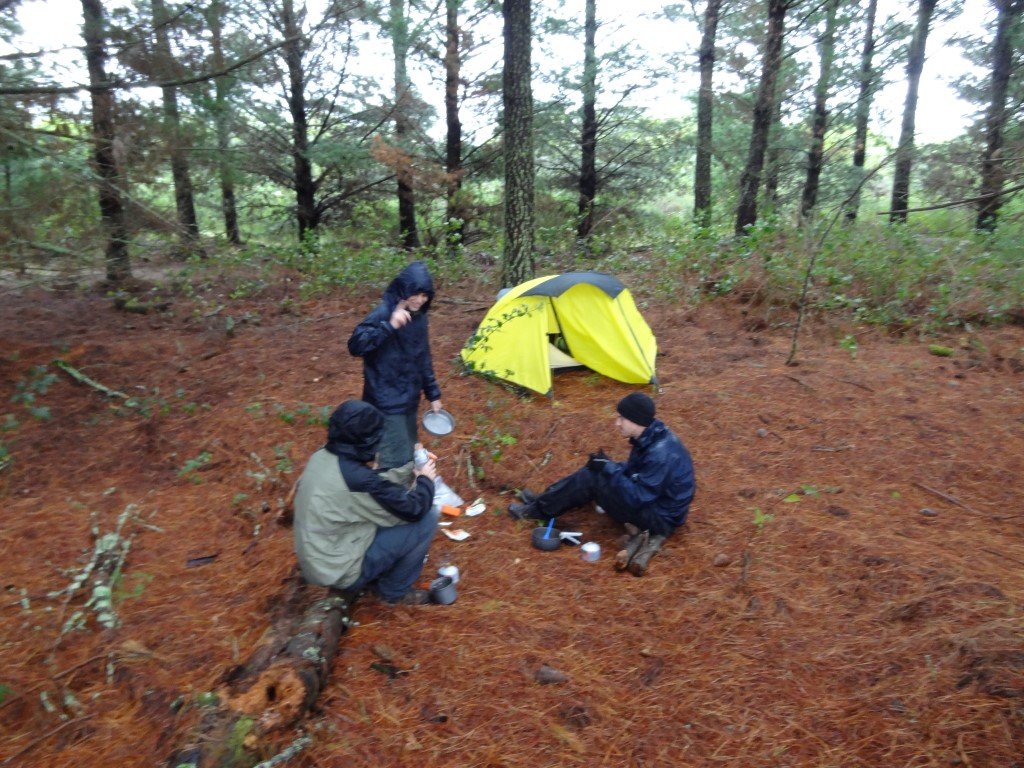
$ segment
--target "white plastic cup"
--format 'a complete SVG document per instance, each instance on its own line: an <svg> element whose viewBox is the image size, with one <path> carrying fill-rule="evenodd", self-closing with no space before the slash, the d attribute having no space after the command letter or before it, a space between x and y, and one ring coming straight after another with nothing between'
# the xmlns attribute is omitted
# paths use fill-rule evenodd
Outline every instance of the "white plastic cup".
<svg viewBox="0 0 1024 768"><path fill-rule="evenodd" d="M439 577L447 577L451 578L453 584L457 584L459 581L459 570L457 566L453 565L446 565L439 568L438 573Z"/></svg>
<svg viewBox="0 0 1024 768"><path fill-rule="evenodd" d="M581 546L580 555L582 560L589 562L594 562L599 560L601 551L599 543L593 542L586 542Z"/></svg>

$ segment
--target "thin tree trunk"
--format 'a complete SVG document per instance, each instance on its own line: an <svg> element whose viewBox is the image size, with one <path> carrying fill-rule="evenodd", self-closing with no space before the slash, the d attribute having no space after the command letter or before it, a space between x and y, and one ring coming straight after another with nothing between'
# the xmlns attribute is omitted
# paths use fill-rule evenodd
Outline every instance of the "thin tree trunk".
<svg viewBox="0 0 1024 768"><path fill-rule="evenodd" d="M446 243L449 254L454 254L462 244L465 232L464 214L460 197L462 177L462 126L460 118L459 89L461 77L460 32L458 20L460 0L446 0L446 45L444 62L445 72L446 159L447 188L446 193Z"/></svg>
<svg viewBox="0 0 1024 768"><path fill-rule="evenodd" d="M1006 116L1006 102L1009 82L1012 70L1013 49L1011 31L1024 6L1022 0L993 0L998 10L997 26L992 48L992 67L990 97L985 119L986 147L982 162L980 194L983 198L979 203L975 227L979 230L991 231L995 229L999 210L1002 204L1001 193L1005 178L1005 170L1001 154Z"/></svg>
<svg viewBox="0 0 1024 768"><path fill-rule="evenodd" d="M308 149L308 130L304 88L303 50L304 42L301 36L301 25L295 14L293 0L282 0L282 20L285 36L288 41L284 47L284 54L289 76L289 109L292 120L293 148L292 146L294 183L296 195L298 232L300 242L305 241L307 234L314 234L319 224L319 215L315 204L316 184L314 180Z"/></svg>
<svg viewBox="0 0 1024 768"><path fill-rule="evenodd" d="M890 223L906 222L909 199L910 180L913 161L916 113L920 80L924 64L926 43L931 19L937 0L919 0L916 25L908 56L907 69L907 77L908 87L905 101L899 141L896 152L892 193L890 207Z"/></svg>
<svg viewBox="0 0 1024 768"><path fill-rule="evenodd" d="M177 95L177 87L165 86L161 89L166 138L171 166L181 251L186 256L197 254L205 256L199 242L200 238L184 134L182 130ZM169 17L165 3L161 0L151 0L153 21L156 41L156 51L159 61L159 71L169 80L175 76L174 58L167 29Z"/></svg>
<svg viewBox="0 0 1024 768"><path fill-rule="evenodd" d="M534 273L534 177L531 65L531 0L503 0L504 42L503 99L503 128L505 171L505 239L503 253L502 285L514 286L532 277Z"/></svg>
<svg viewBox="0 0 1024 768"><path fill-rule="evenodd" d="M827 102L834 58L836 22L838 0L828 0L825 10L826 14L824 28L820 44L820 68L818 80L815 87L811 145L808 154L807 172L801 200L801 219L806 219L816 204L824 156L824 142L828 119Z"/></svg>
<svg viewBox="0 0 1024 768"><path fill-rule="evenodd" d="M131 277L127 227L121 189L122 181L115 154L114 94L105 71L106 60L104 14L102 0L82 0L85 52L90 81L93 140L93 161L98 180L98 199L101 218L107 237L105 258L107 281L120 284Z"/></svg>
<svg viewBox="0 0 1024 768"><path fill-rule="evenodd" d="M390 0L390 22L394 60L395 136L397 145L404 150L407 137L411 131L409 110L412 94L412 88L407 71L407 60L409 45L408 20L405 11L405 0ZM412 249L420 247L415 208L415 195L411 162L397 165L397 190L399 217L399 231L403 248Z"/></svg>
<svg viewBox="0 0 1024 768"><path fill-rule="evenodd" d="M697 141L694 184L694 214L697 224L702 227L710 227L713 201L712 190L713 109L713 79L716 50L715 46L720 12L723 0L708 0L705 11L703 33L699 53L700 84L698 93L697 116Z"/></svg>
<svg viewBox="0 0 1024 768"><path fill-rule="evenodd" d="M585 24L584 63L582 87L582 104L581 158L579 184L577 239L584 253L590 255L589 241L593 223L593 207L597 186L596 159L597 126L596 107L597 84L596 31L597 27L596 14L596 0L585 0Z"/></svg>
<svg viewBox="0 0 1024 768"><path fill-rule="evenodd" d="M784 37L785 15L788 8L788 0L769 0L766 40L757 99L754 107L752 130L747 161L741 179L741 189L735 224L735 234L742 235L757 219L757 200L768 142L773 108L775 103L775 87L780 68Z"/></svg>
<svg viewBox="0 0 1024 768"><path fill-rule="evenodd" d="M861 190L865 176L866 149L868 129L875 77L873 69L873 58L875 45L874 28L878 0L869 0L866 13L865 30L859 77L859 91L856 103L852 186L845 218L849 221L856 220L859 209Z"/></svg>
<svg viewBox="0 0 1024 768"><path fill-rule="evenodd" d="M768 144L765 159L763 197L766 214L773 215L777 210L779 199L778 191L780 179L782 158L782 138L780 132L783 100L785 94L776 92L768 134Z"/></svg>
<svg viewBox="0 0 1024 768"><path fill-rule="evenodd" d="M231 109L228 96L231 85L227 75L215 79L215 93L214 116L218 154L218 171L221 194L221 205L226 236L229 242L235 245L241 244L235 196L234 167L231 159L229 126ZM210 6L206 15L210 27L214 69L221 72L225 65L222 34L222 19L224 11L224 3L219 0L215 0Z"/></svg>

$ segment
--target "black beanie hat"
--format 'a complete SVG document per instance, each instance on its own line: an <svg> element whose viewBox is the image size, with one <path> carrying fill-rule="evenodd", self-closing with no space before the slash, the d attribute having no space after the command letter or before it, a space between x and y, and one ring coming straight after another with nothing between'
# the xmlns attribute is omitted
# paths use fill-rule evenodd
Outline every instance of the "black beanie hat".
<svg viewBox="0 0 1024 768"><path fill-rule="evenodd" d="M647 427L653 422L655 415L655 404L651 398L641 392L634 392L621 399L616 407L617 412L624 418L640 426Z"/></svg>

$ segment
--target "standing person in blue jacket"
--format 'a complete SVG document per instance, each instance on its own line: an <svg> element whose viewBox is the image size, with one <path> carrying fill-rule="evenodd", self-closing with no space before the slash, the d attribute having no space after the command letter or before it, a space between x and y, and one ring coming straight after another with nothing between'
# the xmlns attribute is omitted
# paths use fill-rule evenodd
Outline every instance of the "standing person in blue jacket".
<svg viewBox="0 0 1024 768"><path fill-rule="evenodd" d="M394 278L385 291L381 302L354 330L348 342L349 353L363 358L363 400L373 405L384 414L384 432L378 456L378 467L383 468L399 467L412 460L418 432L418 409L421 393L428 400L433 411L441 411L441 392L434 372L429 344L427 313L434 296L433 282L425 264L418 261L408 265Z"/></svg>
<svg viewBox="0 0 1024 768"><path fill-rule="evenodd" d="M546 520L560 515L570 509L595 501L615 521L635 526L640 531L649 531L651 535L667 536L686 521L690 505L695 493L695 476L690 454L678 437L662 422L655 418L655 404L651 398L639 391L623 397L617 405L616 429L633 445L627 462L614 462L602 450L591 455L587 464L575 472L551 485L539 495L525 490L521 493L523 503L511 503L508 512L513 518Z"/></svg>

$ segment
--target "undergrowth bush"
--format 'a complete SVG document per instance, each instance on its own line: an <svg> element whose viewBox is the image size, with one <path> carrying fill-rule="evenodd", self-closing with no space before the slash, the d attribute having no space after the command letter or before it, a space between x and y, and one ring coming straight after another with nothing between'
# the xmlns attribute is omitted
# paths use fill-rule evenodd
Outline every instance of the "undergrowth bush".
<svg viewBox="0 0 1024 768"><path fill-rule="evenodd" d="M582 251L575 242L574 221L552 222L538 233L537 274L593 269L618 275L642 304L651 299L694 305L714 297L729 296L750 303L796 311L809 265L814 262L806 299L808 308L886 327L934 330L972 323L998 323L1021 314L1024 291L1024 261L1019 256L1019 227L1010 226L991 234L978 234L962 226L942 228L950 220L938 217L923 224L891 226L882 220L832 225L824 236L816 227L796 228L778 219L764 218L743 238L736 238L727 225L699 229L682 217L667 217L656 212L635 211L606 219L597 229L589 252ZM252 244L191 262L177 277L205 290L226 280L229 300L258 295L287 275L300 299L355 288L381 289L409 260L424 259L439 283L454 284L468 279L496 285L500 272L501 242L476 243L472 252L442 243L410 252L394 246L389 231L323 230L304 244Z"/></svg>

